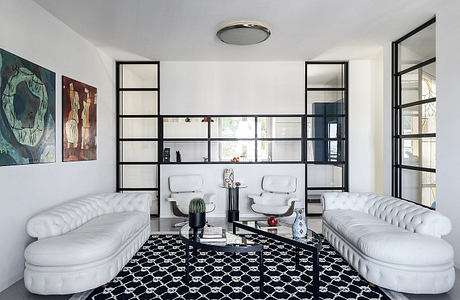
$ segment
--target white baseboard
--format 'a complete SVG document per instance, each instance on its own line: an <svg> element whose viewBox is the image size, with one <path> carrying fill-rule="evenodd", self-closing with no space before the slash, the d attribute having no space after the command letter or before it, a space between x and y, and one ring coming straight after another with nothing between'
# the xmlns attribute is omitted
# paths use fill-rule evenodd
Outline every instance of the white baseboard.
<svg viewBox="0 0 460 300"><path fill-rule="evenodd" d="M0 292L6 289L15 283L23 278L23 272L20 273L5 279L1 280L0 281Z"/></svg>

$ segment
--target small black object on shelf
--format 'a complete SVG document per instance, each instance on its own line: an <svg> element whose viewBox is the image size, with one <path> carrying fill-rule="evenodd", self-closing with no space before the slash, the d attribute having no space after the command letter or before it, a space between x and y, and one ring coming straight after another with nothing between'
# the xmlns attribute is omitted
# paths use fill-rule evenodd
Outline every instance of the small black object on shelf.
<svg viewBox="0 0 460 300"><path fill-rule="evenodd" d="M181 159L181 155L180 151L176 151L176 162L181 162L182 160Z"/></svg>
<svg viewBox="0 0 460 300"><path fill-rule="evenodd" d="M170 148L165 148L163 152L163 162L170 162Z"/></svg>

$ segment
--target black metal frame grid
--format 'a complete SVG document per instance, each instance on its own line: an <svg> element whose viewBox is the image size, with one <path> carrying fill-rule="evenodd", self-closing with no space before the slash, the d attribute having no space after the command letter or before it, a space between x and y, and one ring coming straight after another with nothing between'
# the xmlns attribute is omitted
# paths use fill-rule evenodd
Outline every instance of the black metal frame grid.
<svg viewBox="0 0 460 300"><path fill-rule="evenodd" d="M116 188L117 192L129 191L150 192L156 192L157 196L157 204L158 214L152 214L152 216L158 217L160 213L160 203L159 199L160 191L160 168L159 155L162 144L158 134L160 131L160 89L160 63L157 61L116 61L116 117L116 165L117 169L116 176ZM120 95L124 91L151 91L157 93L157 115L123 115L120 109L122 98ZM157 88L123 88L121 80L120 82L121 69L123 65L139 65L146 64L157 65ZM156 165L157 172L156 183L156 187L127 188L123 186L123 178L121 170L123 165ZM122 161L121 157L122 151L120 144L124 141L148 141L157 142L157 161L139 162L134 162ZM157 138L127 138L121 137L121 129L120 120L129 118L157 119Z"/></svg>
<svg viewBox="0 0 460 300"><path fill-rule="evenodd" d="M247 115L240 114L242 115L162 115L160 118L162 125L164 124L164 118L206 118L208 126L207 127L207 137L195 138L165 138L163 130L159 132L161 141L164 142L207 142L207 153L208 161L202 161L164 162L161 154L161 164L224 164L235 163L230 161L213 161L211 146L212 142L225 141L251 141L255 143L254 161L236 162L236 164L300 164L304 163L304 139L305 141L303 125L305 124L305 119L303 114L281 114ZM267 117L300 118L302 127L301 136L294 138L262 138L257 135L258 127L257 129L258 119L263 117ZM223 117L232 118L232 117L239 118L243 117L254 118L255 125L254 128L254 137L248 138L232 138L212 137L211 128L211 120ZM301 145L301 159L297 161L258 161L258 141L299 141Z"/></svg>
<svg viewBox="0 0 460 300"><path fill-rule="evenodd" d="M348 99L349 95L348 72L348 62L344 61L305 61L305 117L324 117L322 118L331 117L343 118L345 127L343 131L345 137L335 138L321 138L320 140L332 141L336 140L340 140L344 142L344 156L340 161L336 162L310 161L305 161L305 207L307 216L321 216L323 213L309 213L308 208L308 192L317 190L318 191L326 190L333 191L349 191L349 177L348 179L349 167L348 160L349 154L348 131L349 124L348 121ZM308 91L339 91L343 92L344 102L343 104L344 114L309 114L307 110L309 102L308 95ZM342 65L343 87L333 88L309 88L308 83L308 65L332 65ZM308 165L318 165L323 164L342 166L342 185L334 187L327 186L308 186ZM319 140L316 138L306 138L306 143L310 140ZM308 157L307 152L308 150L305 143L305 149L304 154Z"/></svg>
<svg viewBox="0 0 460 300"><path fill-rule="evenodd" d="M413 36L436 22L436 17L418 27L399 39L392 43L392 196L403 199L425 207L430 208L419 203L402 197L402 170L404 169L424 172L435 173L436 169L417 166L404 165L402 162L402 140L405 138L423 138L436 137L436 133L402 134L402 109L419 105L436 102L436 98L415 101L402 104L402 88L401 77L405 74L436 62L436 57L431 58L403 70L399 70L399 44L409 38Z"/></svg>

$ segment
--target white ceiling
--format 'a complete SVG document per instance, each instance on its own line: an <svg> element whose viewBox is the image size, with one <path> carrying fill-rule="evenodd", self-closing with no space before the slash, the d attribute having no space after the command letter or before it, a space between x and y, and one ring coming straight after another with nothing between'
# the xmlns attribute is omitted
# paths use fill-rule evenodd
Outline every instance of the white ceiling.
<svg viewBox="0 0 460 300"><path fill-rule="evenodd" d="M117 59L133 59L137 58L159 60L217 60L239 60L243 61L335 59L356 59L374 56L382 44L396 39L433 17L441 5L447 1L419 0L213 0L40 0L34 0L92 43ZM237 20L249 20L260 21L270 26L272 36L262 44L247 46L226 45L217 39L216 32L222 24Z"/></svg>

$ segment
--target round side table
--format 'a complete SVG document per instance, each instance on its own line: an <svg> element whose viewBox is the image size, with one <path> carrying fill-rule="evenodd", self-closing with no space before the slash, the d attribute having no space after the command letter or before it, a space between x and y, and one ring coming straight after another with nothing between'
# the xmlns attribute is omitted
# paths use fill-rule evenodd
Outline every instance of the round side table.
<svg viewBox="0 0 460 300"><path fill-rule="evenodd" d="M247 185L233 186L220 185L221 188L225 188L227 190L228 198L228 205L227 218L228 222L232 222L240 220L239 219L239 190L242 188L247 188Z"/></svg>

